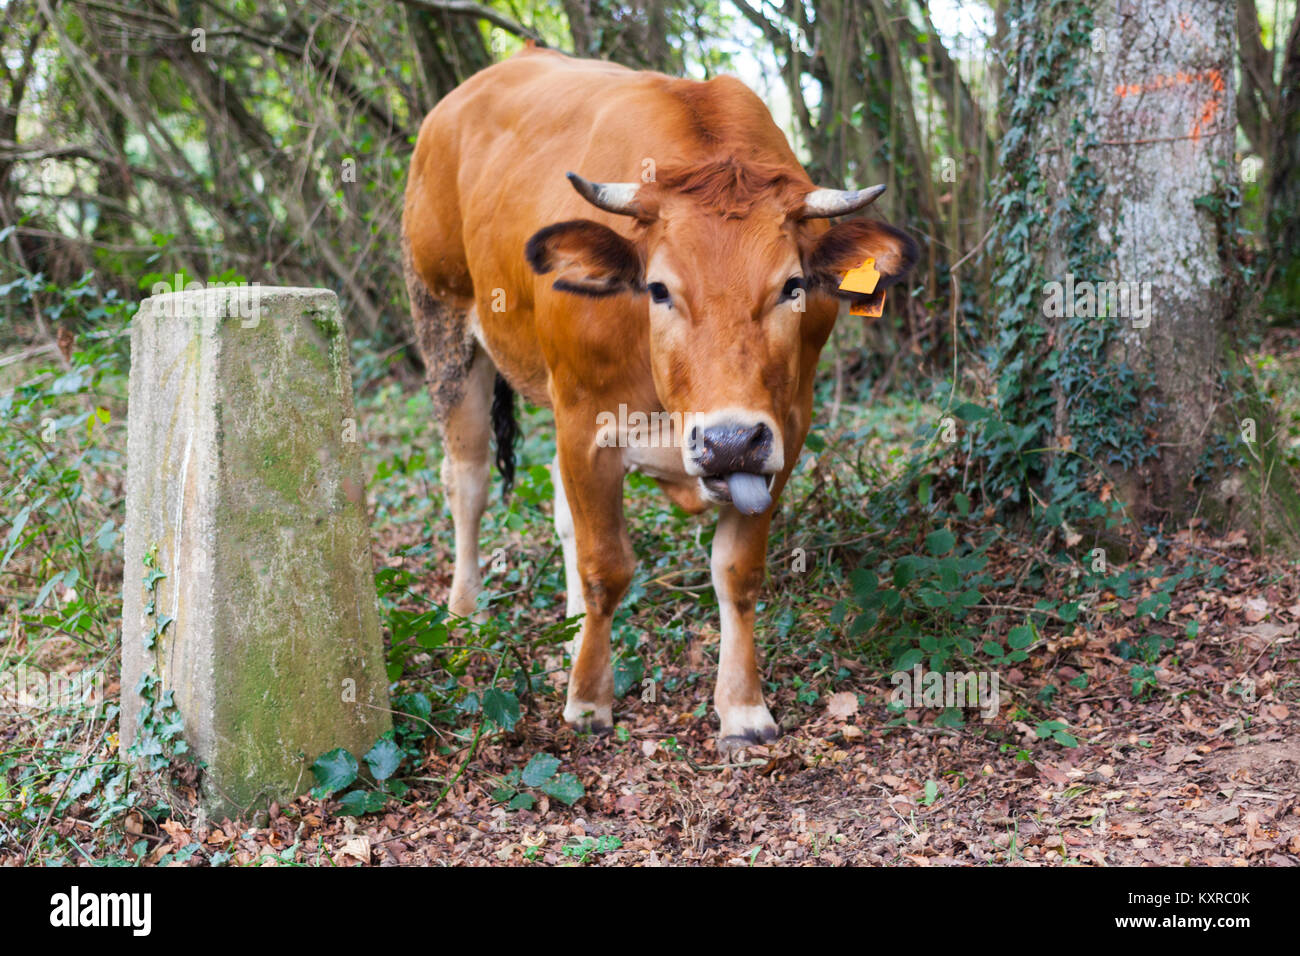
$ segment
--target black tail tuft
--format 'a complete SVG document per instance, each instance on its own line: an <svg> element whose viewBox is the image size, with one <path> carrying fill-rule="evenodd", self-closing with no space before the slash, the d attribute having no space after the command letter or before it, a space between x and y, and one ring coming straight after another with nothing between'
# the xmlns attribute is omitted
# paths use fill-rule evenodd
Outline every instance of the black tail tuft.
<svg viewBox="0 0 1300 956"><path fill-rule="evenodd" d="M514 482L515 470L515 459L514 448L519 433L515 413L515 392L499 372L495 379L493 399L491 409L491 417L496 447L496 464L502 478L502 499L507 498Z"/></svg>

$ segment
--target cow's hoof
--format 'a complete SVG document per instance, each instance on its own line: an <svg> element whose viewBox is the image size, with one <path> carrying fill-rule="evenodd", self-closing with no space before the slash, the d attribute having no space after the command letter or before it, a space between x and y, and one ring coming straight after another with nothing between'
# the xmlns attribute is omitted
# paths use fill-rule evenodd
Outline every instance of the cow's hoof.
<svg viewBox="0 0 1300 956"><path fill-rule="evenodd" d="M775 740L780 736L780 730L765 705L731 708L726 714L721 714L721 728L718 736L717 747L720 753L726 754L750 746L765 744Z"/></svg>
<svg viewBox="0 0 1300 956"><path fill-rule="evenodd" d="M564 712L564 719L574 730L581 733L606 734L613 730L612 705L601 705L572 701L567 703Z"/></svg>

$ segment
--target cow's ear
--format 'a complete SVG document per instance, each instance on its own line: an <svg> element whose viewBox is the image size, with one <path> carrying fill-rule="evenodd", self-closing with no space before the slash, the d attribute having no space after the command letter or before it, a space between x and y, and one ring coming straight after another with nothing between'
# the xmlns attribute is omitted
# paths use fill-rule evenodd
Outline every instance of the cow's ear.
<svg viewBox="0 0 1300 956"><path fill-rule="evenodd" d="M555 273L554 289L598 297L639 289L642 277L641 257L634 244L608 227L590 220L573 220L550 225L533 235L526 245L526 257L534 271L543 275Z"/></svg>
<svg viewBox="0 0 1300 956"><path fill-rule="evenodd" d="M867 259L874 259L874 268L879 274L875 291L882 290L899 281L916 263L918 256L918 245L908 234L885 223L871 220L853 220L836 225L819 237L808 257L807 273L813 284L830 294L849 299L857 299L863 296L839 288L847 274L863 266Z"/></svg>

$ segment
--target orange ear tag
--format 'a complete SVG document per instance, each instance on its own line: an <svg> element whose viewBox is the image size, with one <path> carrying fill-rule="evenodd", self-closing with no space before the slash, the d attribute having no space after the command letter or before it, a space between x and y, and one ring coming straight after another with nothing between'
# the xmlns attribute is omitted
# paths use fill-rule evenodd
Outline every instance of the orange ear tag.
<svg viewBox="0 0 1300 956"><path fill-rule="evenodd" d="M880 317L883 313L885 298L885 291L881 290L869 299L856 301L851 304L849 311L851 315L874 318Z"/></svg>
<svg viewBox="0 0 1300 956"><path fill-rule="evenodd" d="M874 264L874 257L868 257L861 265L849 271L844 277L838 290L869 295L874 292L880 275Z"/></svg>

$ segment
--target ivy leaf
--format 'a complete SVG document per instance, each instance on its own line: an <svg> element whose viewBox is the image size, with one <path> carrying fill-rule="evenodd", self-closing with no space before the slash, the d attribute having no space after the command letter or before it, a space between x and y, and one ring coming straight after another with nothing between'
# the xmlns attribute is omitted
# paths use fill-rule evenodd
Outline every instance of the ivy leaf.
<svg viewBox="0 0 1300 956"><path fill-rule="evenodd" d="M621 699L631 690L640 686L644 675L644 663L639 656L634 655L621 657L614 669L614 694L616 698Z"/></svg>
<svg viewBox="0 0 1300 956"><path fill-rule="evenodd" d="M373 791L353 790L344 795L340 800L342 814L353 816L360 816L381 811L387 803L387 797L384 793Z"/></svg>
<svg viewBox="0 0 1300 956"><path fill-rule="evenodd" d="M383 781L390 777L396 770L402 761L403 755L401 750L390 737L385 736L380 738L366 755L364 759L376 781Z"/></svg>
<svg viewBox="0 0 1300 956"><path fill-rule="evenodd" d="M523 770L521 779L524 784L531 787L537 787L541 786L553 777L558 769L560 761L552 755L540 753L533 756Z"/></svg>
<svg viewBox="0 0 1300 956"><path fill-rule="evenodd" d="M344 748L337 748L321 756L313 763L311 770L317 782L317 786L312 792L317 799L322 799L347 787L356 779L359 768L356 759Z"/></svg>
<svg viewBox="0 0 1300 956"><path fill-rule="evenodd" d="M572 773L565 773L545 783L542 787L543 792L569 806L574 804L585 795L585 789L579 779Z"/></svg>

